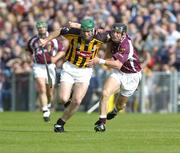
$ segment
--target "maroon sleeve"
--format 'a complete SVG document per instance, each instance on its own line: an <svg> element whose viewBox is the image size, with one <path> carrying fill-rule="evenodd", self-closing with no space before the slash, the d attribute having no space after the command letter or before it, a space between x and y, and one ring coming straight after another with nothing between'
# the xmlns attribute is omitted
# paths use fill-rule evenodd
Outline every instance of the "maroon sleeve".
<svg viewBox="0 0 180 153"><path fill-rule="evenodd" d="M118 51L114 54L113 53L113 57L115 60L119 60L121 63L125 63L128 59L129 54L130 50L128 41L123 41L119 48L118 47Z"/></svg>
<svg viewBox="0 0 180 153"><path fill-rule="evenodd" d="M58 52L64 51L64 47L61 41L59 39L58 41Z"/></svg>
<svg viewBox="0 0 180 153"><path fill-rule="evenodd" d="M31 45L30 44L32 39L30 39L27 44L27 51L31 53L32 55L33 53L33 49Z"/></svg>

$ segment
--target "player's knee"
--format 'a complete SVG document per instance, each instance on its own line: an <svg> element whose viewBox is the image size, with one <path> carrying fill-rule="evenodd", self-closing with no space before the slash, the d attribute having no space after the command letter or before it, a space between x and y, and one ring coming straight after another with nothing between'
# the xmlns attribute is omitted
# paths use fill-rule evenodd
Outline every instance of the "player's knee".
<svg viewBox="0 0 180 153"><path fill-rule="evenodd" d="M105 98L109 98L111 95L109 91L105 89L105 90L102 91L102 97Z"/></svg>
<svg viewBox="0 0 180 153"><path fill-rule="evenodd" d="M125 109L127 102L128 98L124 97L122 98L120 98L116 103L118 109L121 110Z"/></svg>
<svg viewBox="0 0 180 153"><path fill-rule="evenodd" d="M126 105L125 103L117 103L117 105L116 106L119 111L125 109Z"/></svg>
<svg viewBox="0 0 180 153"><path fill-rule="evenodd" d="M46 94L46 89L42 87L39 87L38 90L39 93Z"/></svg>
<svg viewBox="0 0 180 153"><path fill-rule="evenodd" d="M73 98L75 99L72 99L73 104L77 106L80 106L82 100L78 98Z"/></svg>
<svg viewBox="0 0 180 153"><path fill-rule="evenodd" d="M64 103L68 102L69 99L63 96L60 96L60 99L61 103L66 104Z"/></svg>
<svg viewBox="0 0 180 153"><path fill-rule="evenodd" d="M47 95L46 92L46 90L45 89L42 89L38 90L38 93L41 95Z"/></svg>
<svg viewBox="0 0 180 153"><path fill-rule="evenodd" d="M53 97L53 94L51 92L47 92L47 96L51 98Z"/></svg>

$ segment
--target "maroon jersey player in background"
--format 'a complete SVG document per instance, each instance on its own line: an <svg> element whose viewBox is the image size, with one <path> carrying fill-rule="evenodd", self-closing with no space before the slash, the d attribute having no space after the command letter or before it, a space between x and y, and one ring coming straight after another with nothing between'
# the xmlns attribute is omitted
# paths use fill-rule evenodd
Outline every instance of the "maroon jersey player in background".
<svg viewBox="0 0 180 153"><path fill-rule="evenodd" d="M98 64L104 64L108 67L113 68L113 72L106 80L103 88L102 95L100 102L100 113L99 120L95 123L95 127L94 130L100 132L101 132L105 131L105 127L106 119L110 120L111 119L115 117L119 111L124 109L128 100L128 97L132 95L137 88L139 83L141 79L141 68L138 56L133 46L130 38L127 34L127 27L125 24L119 23L115 23L112 27L111 34L110 32L111 39L109 44L108 45L109 50L111 53L112 58L104 60L97 57L91 60L88 65L91 66ZM109 97L118 92L119 92L119 97L115 104L115 108L110 112L107 115L108 107L108 103Z"/></svg>
<svg viewBox="0 0 180 153"><path fill-rule="evenodd" d="M60 41L56 39L51 40L44 48L44 52L46 59L51 79L52 79L52 84L53 84L52 88L49 87L48 82L47 71L45 66L45 62L42 50L42 48L39 44L39 39L48 37L47 24L46 22L42 21L38 21L36 24L36 29L37 27L38 34L32 37L28 42L28 50L31 54L33 59L33 71L36 82L37 89L38 91L39 101L41 105L42 108L44 121L49 121L50 119L50 108L53 97L54 86L56 77L55 67L56 67L55 63L61 58L65 56L65 50L66 50L68 46L68 42L66 40Z"/></svg>

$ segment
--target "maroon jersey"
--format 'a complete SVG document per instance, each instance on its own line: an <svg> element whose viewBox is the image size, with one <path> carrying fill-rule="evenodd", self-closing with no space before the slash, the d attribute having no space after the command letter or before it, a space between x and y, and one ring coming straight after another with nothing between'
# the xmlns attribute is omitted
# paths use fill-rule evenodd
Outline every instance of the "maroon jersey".
<svg viewBox="0 0 180 153"><path fill-rule="evenodd" d="M38 35L36 35L32 37L28 42L28 51L33 55L34 63L43 64L45 64L44 58L42 52L42 48L43 47L39 46L39 39L40 39ZM58 40L54 39L52 40L43 48L44 50L47 62L49 65L51 62L51 56L55 56L56 55L58 51L60 51L64 50L62 43L57 41Z"/></svg>
<svg viewBox="0 0 180 153"><path fill-rule="evenodd" d="M141 71L141 68L139 58L137 52L135 51L130 38L127 34L126 37L119 43L112 42L112 49L111 51L113 55L113 58L116 60L118 60L123 64L120 70L121 71L125 73L135 73Z"/></svg>

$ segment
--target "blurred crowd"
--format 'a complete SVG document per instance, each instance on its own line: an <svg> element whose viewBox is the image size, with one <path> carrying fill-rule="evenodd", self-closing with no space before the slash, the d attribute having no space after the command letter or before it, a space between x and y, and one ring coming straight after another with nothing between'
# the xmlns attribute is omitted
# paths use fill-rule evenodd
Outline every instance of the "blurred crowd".
<svg viewBox="0 0 180 153"><path fill-rule="evenodd" d="M1 83L13 73L18 74L31 72L31 59L27 53L26 50L27 41L36 33L35 24L37 20L42 19L47 20L49 32L53 31L67 25L68 21L74 21L79 22L85 16L93 16L95 20L97 28L101 28L107 30L116 22L122 22L128 24L128 32L132 39L136 49L139 53L142 64L146 73L154 71L161 71L170 72L175 70L180 71L180 4L178 0L1 0L0 4L0 63L1 67L0 72L0 77Z"/></svg>

